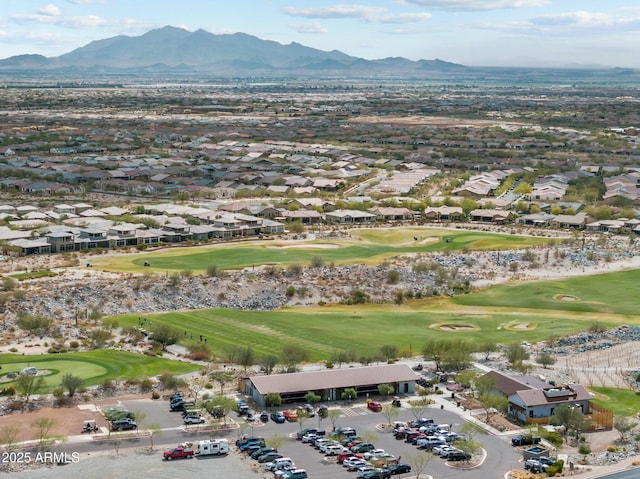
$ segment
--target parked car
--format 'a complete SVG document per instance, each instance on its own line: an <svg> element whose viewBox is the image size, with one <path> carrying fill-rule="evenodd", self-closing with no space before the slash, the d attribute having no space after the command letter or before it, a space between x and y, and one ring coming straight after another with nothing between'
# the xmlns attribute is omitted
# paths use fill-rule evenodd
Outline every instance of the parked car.
<svg viewBox="0 0 640 479"><path fill-rule="evenodd" d="M132 430L137 429L137 423L133 419L129 418L123 418L115 420L111 423L111 429L116 431L123 430Z"/></svg>
<svg viewBox="0 0 640 479"><path fill-rule="evenodd" d="M367 408L371 410L371 411L378 412L382 410L382 405L380 402L374 401L367 401Z"/></svg>
<svg viewBox="0 0 640 479"><path fill-rule="evenodd" d="M269 462L265 463L265 469L269 471L274 471L282 468L286 466L291 466L294 464L291 458L286 457L282 457Z"/></svg>
<svg viewBox="0 0 640 479"><path fill-rule="evenodd" d="M315 434L318 436L323 436L325 435L325 431L317 428L305 428L296 433L296 439L300 440L306 435L311 434Z"/></svg>
<svg viewBox="0 0 640 479"><path fill-rule="evenodd" d="M294 470L286 472L280 476L283 479L307 479L308 476L306 470L302 469L294 469Z"/></svg>
<svg viewBox="0 0 640 479"><path fill-rule="evenodd" d="M251 448L255 449L257 447L264 447L265 445L265 440L262 438L255 438L257 439L252 439L245 443L239 446L240 451L246 451Z"/></svg>
<svg viewBox="0 0 640 479"><path fill-rule="evenodd" d="M206 422L205 418L199 414L190 414L184 417L184 423L187 424L201 424Z"/></svg>
<svg viewBox="0 0 640 479"><path fill-rule="evenodd" d="M511 440L511 445L515 447L518 446L523 446L536 444L540 443L541 438L539 436L525 435L516 435Z"/></svg>
<svg viewBox="0 0 640 479"><path fill-rule="evenodd" d="M237 447L240 447L245 444L249 442L261 439L264 440L264 438L260 436L251 436L245 435L244 437L237 439L235 443Z"/></svg>
<svg viewBox="0 0 640 479"><path fill-rule="evenodd" d="M362 459L355 458L351 458L349 459L348 459L343 462L343 466L347 468L347 470L352 471L356 471L359 467L368 465L367 461L366 461Z"/></svg>
<svg viewBox="0 0 640 479"><path fill-rule="evenodd" d="M263 409L259 417L261 422L265 423L268 422L269 419L269 415L267 411Z"/></svg>
<svg viewBox="0 0 640 479"><path fill-rule="evenodd" d="M427 436L419 438L416 442L416 446L420 449L425 449L429 450L436 446L441 446L447 443L443 439L435 436Z"/></svg>
<svg viewBox="0 0 640 479"><path fill-rule="evenodd" d="M471 459L472 455L468 453L461 451L452 451L445 457L449 461L467 461Z"/></svg>
<svg viewBox="0 0 640 479"><path fill-rule="evenodd" d="M306 413L308 417L315 417L315 413L314 409L312 405L307 403L302 406L302 411L303 409Z"/></svg>
<svg viewBox="0 0 640 479"><path fill-rule="evenodd" d="M337 428L334 432L333 435L342 436L354 436L357 434L355 428L351 427L339 427L341 428Z"/></svg>
<svg viewBox="0 0 640 479"><path fill-rule="evenodd" d="M189 459L193 458L195 454L194 450L190 448L186 448L182 446L180 446L163 452L163 459L170 461L174 459L181 459L185 458Z"/></svg>
<svg viewBox="0 0 640 479"><path fill-rule="evenodd" d="M375 469L373 470L367 471L363 474L361 479L389 479L391 475L390 474L389 472L383 469Z"/></svg>
<svg viewBox="0 0 640 479"><path fill-rule="evenodd" d="M351 451L355 453L364 453L375 449L375 446L371 443L366 442L364 443L357 444L351 448Z"/></svg>
<svg viewBox="0 0 640 479"><path fill-rule="evenodd" d="M294 422L298 420L298 415L296 410L286 410L282 412L282 413L286 420L290 422Z"/></svg>
<svg viewBox="0 0 640 479"><path fill-rule="evenodd" d="M542 472L546 472L549 467L556 461L547 457L540 457L536 459L528 459L524 464L524 469L536 474Z"/></svg>
<svg viewBox="0 0 640 479"><path fill-rule="evenodd" d="M404 463L400 463L398 464L392 465L386 468L390 475L402 474L411 472L411 466L408 464Z"/></svg>
<svg viewBox="0 0 640 479"><path fill-rule="evenodd" d="M285 416L280 412L272 412L270 416L273 421L281 424L285 422L286 420Z"/></svg>
<svg viewBox="0 0 640 479"><path fill-rule="evenodd" d="M276 452L268 452L258 457L257 459L259 463L264 463L273 461L276 459L281 458L284 456L283 455Z"/></svg>
<svg viewBox="0 0 640 479"><path fill-rule="evenodd" d="M260 456L266 454L270 452L278 452L275 448L263 446L248 454L252 459L256 459Z"/></svg>

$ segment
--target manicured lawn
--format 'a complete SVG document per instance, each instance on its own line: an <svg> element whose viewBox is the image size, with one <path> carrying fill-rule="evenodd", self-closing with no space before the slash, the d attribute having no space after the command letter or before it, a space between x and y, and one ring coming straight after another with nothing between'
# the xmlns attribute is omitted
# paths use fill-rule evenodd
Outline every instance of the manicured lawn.
<svg viewBox="0 0 640 479"><path fill-rule="evenodd" d="M151 270L204 272L209 264L214 264L223 269L237 269L254 265L299 263L308 265L314 257L321 257L326 263L347 264L378 264L391 257L406 254L435 251L506 249L517 249L551 242L551 239L487 233L429 228L396 228L390 229L355 230L351 233L359 239L300 242L294 244L275 241L262 241L218 244L213 246L169 249L130 256L96 257L92 262L95 267L113 270L130 271ZM144 263L149 263L150 267L145 268Z"/></svg>
<svg viewBox="0 0 640 479"><path fill-rule="evenodd" d="M601 387L589 387L598 396L592 401L597 405L613 411L614 415L629 416L635 416L640 409L640 394L628 389L607 388Z"/></svg>
<svg viewBox="0 0 640 479"><path fill-rule="evenodd" d="M1 372L3 376L10 372L18 372L25 367L32 366L40 370L47 370L51 373L45 377L47 384L52 388L59 385L64 374L69 373L82 377L85 385L95 385L109 378L124 380L130 377L137 377L154 376L168 370L175 374L181 374L197 370L198 366L192 364L160 358L113 350L96 350L85 352L41 355L37 356L28 356L13 354L4 354L0 355ZM12 382L2 382L2 388Z"/></svg>
<svg viewBox="0 0 640 479"><path fill-rule="evenodd" d="M640 280L640 270L630 270L603 274L578 277L567 279L551 281L538 281L515 285L498 285L477 293L453 298L452 302L459 305L497 307L544 309L564 311L623 314L638 315L638 299L634 293Z"/></svg>
<svg viewBox="0 0 640 479"><path fill-rule="evenodd" d="M284 344L295 344L303 347L309 352L311 361L327 359L334 351L356 351L358 355L376 353L383 344L396 345L403 354L420 354L424 343L431 339L463 339L476 342L489 341L504 343L516 341L535 341L588 329L592 319L571 313L562 315L548 312L500 312L461 308L449 312L446 301L437 304L424 301L401 306L381 305L340 306L291 309L272 311L245 311L214 309L146 315L154 324L167 323L183 331L180 343L188 345L192 337L197 341L202 334L216 354L222 357L231 346L251 346L257 354L279 354ZM121 325L137 326L140 314L119 316ZM456 331L439 329L442 324L452 328L459 324L462 328ZM530 324L528 328L512 328L514 322ZM472 325L473 329L463 327ZM620 322L629 320L625 317Z"/></svg>

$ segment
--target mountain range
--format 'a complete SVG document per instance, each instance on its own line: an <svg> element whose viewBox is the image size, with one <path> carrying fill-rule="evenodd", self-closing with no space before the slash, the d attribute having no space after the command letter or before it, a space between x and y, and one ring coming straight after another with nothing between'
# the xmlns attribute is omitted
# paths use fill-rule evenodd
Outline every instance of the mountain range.
<svg viewBox="0 0 640 479"><path fill-rule="evenodd" d="M135 37L121 35L93 42L57 57L45 57L41 55L17 55L0 61L0 72L36 72L92 74L147 74L238 76L256 76L363 77L433 79L458 79L495 80L510 78L519 79L535 78L535 82L548 75L556 81L570 81L587 76L605 77L621 80L638 79L640 72L626 69L571 69L564 72L557 70L490 68L473 68L437 59L414 61L399 57L369 60L348 55L337 50L323 51L295 43L285 45L241 33L216 35L202 30L192 32L169 25Z"/></svg>

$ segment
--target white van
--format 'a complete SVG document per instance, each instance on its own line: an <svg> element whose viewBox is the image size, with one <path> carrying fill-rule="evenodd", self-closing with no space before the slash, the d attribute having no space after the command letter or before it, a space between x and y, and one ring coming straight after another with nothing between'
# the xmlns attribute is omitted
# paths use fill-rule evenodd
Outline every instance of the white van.
<svg viewBox="0 0 640 479"><path fill-rule="evenodd" d="M229 444L227 439L216 439L212 440L202 440L197 442L196 454L203 455L221 455L228 454L229 450Z"/></svg>

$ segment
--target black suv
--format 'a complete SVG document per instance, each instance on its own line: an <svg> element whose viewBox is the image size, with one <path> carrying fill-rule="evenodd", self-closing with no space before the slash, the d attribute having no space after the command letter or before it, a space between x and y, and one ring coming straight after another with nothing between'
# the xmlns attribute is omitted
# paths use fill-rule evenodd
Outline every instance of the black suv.
<svg viewBox="0 0 640 479"><path fill-rule="evenodd" d="M539 436L523 435L519 435L511 438L511 445L515 447L518 446L524 446L536 444L540 443L541 439Z"/></svg>

